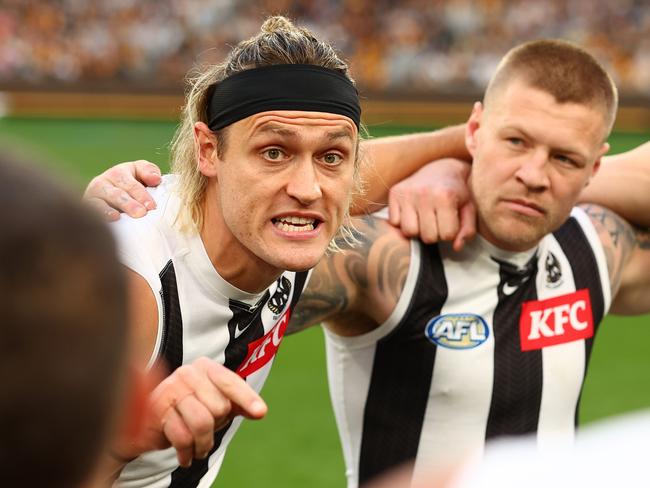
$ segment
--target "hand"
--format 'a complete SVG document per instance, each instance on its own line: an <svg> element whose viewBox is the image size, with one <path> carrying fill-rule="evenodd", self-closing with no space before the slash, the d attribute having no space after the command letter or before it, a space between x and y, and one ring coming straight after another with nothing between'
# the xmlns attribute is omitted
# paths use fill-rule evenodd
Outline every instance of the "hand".
<svg viewBox="0 0 650 488"><path fill-rule="evenodd" d="M159 168L153 163L143 160L117 164L91 180L84 193L84 199L90 204L104 214L109 221L119 220L120 212L123 212L134 218L141 217L156 207L155 202L146 190L144 186L157 186L161 180L161 173Z"/></svg>
<svg viewBox="0 0 650 488"><path fill-rule="evenodd" d="M443 159L428 164L412 175L391 188L389 194L389 220L392 225L400 228L406 237L419 237L424 243L434 243L440 241L453 241L453 247L457 252L464 246L465 242L473 238L476 232L476 209L471 199L467 183L470 167L469 163L453 159Z"/></svg>
<svg viewBox="0 0 650 488"><path fill-rule="evenodd" d="M259 419L264 417L267 411L267 406L258 394L238 375L219 363L203 357L188 365L181 366L159 384L150 395L149 415L145 429L137 441L113 450L117 456L126 459L134 458L145 452L170 447L176 448L179 465L186 467L190 466L193 458L204 459L214 445L214 432L223 427L237 415L242 415L250 419Z"/></svg>

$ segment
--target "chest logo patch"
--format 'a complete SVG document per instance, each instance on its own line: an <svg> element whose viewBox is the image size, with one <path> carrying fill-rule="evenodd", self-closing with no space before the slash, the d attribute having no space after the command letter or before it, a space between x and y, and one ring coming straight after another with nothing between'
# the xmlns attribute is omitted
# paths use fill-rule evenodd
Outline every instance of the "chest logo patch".
<svg viewBox="0 0 650 488"><path fill-rule="evenodd" d="M549 288L556 288L562 284L562 271L560 263L556 257L553 253L549 251L547 255L545 260L546 282L546 286Z"/></svg>
<svg viewBox="0 0 650 488"><path fill-rule="evenodd" d="M289 299L289 295L291 290L291 282L286 277L282 276L281 277L275 292L272 296L267 303L270 310L276 315L282 312Z"/></svg>
<svg viewBox="0 0 650 488"><path fill-rule="evenodd" d="M290 316L290 309L288 309L272 329L267 332L264 336L248 344L248 349L247 356L236 371L239 376L245 378L260 369L272 360L276 353L282 340L288 324Z"/></svg>
<svg viewBox="0 0 650 488"><path fill-rule="evenodd" d="M489 336L489 327L483 318L479 315L468 313L443 314L430 320L425 327L425 335L430 341L439 346L454 349L469 349L477 347L486 341Z"/></svg>
<svg viewBox="0 0 650 488"><path fill-rule="evenodd" d="M522 352L593 337L594 327L591 302L588 289L582 289L572 293L540 301L529 301L523 303L520 319L520 338Z"/></svg>

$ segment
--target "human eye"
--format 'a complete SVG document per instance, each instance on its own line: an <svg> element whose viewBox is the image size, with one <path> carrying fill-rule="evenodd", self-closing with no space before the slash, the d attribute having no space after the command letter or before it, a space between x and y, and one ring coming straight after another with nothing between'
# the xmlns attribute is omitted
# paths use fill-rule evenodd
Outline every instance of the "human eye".
<svg viewBox="0 0 650 488"><path fill-rule="evenodd" d="M335 153L326 153L322 158L325 163L329 166L334 166L338 165L343 161L343 157L339 154Z"/></svg>
<svg viewBox="0 0 650 488"><path fill-rule="evenodd" d="M279 161L283 159L286 155L282 150L276 147L271 147L273 148L268 148L261 152L264 158L270 161Z"/></svg>
<svg viewBox="0 0 650 488"><path fill-rule="evenodd" d="M509 145L515 147L519 147L524 145L524 142L522 138L516 137L512 136L514 137L507 137L506 140Z"/></svg>
<svg viewBox="0 0 650 488"><path fill-rule="evenodd" d="M581 167L581 164L579 162L572 158L563 154L556 154L553 156L555 160L564 165L572 167Z"/></svg>

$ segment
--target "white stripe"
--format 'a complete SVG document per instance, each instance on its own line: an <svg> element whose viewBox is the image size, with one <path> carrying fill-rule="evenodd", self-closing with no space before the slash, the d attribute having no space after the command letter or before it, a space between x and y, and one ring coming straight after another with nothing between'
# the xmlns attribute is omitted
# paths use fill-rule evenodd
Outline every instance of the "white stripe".
<svg viewBox="0 0 650 488"><path fill-rule="evenodd" d="M354 488L358 486L359 467L365 407L369 389L376 349L376 345L360 349L351 350L331 340L329 331L325 330L326 334L327 366L330 395L342 445L348 483L348 488Z"/></svg>
<svg viewBox="0 0 650 488"><path fill-rule="evenodd" d="M349 488L356 488L358 484L358 473L360 457L364 415L373 367L377 341L391 332L401 321L411 302L419 275L420 261L420 244L411 240L411 248L409 269L403 291L394 310L386 321L371 332L355 337L342 337L323 327L326 343L328 376L331 399L342 445Z"/></svg>
<svg viewBox="0 0 650 488"><path fill-rule="evenodd" d="M603 293L604 305L604 315L607 313L611 305L612 298L611 291L611 285L609 277L609 273L606 256L601 241L595 228L590 218L582 208L576 207L572 211L571 215L576 218L584 232L590 244L596 258Z"/></svg>
<svg viewBox="0 0 650 488"><path fill-rule="evenodd" d="M453 254L449 246L441 244L440 248L444 263L449 299L442 308L441 314L472 312L483 317L489 328L489 336L486 342L472 349L451 349L443 347L437 347L429 400L425 414L413 479L425 473L461 460L470 452L481 451L483 447L492 394L494 367L494 352L493 313L498 300L497 289L499 280L498 265L481 249L480 240L475 240L460 254Z"/></svg>
<svg viewBox="0 0 650 488"><path fill-rule="evenodd" d="M537 438L540 449L551 449L557 445L571 443L575 434L575 412L584 377L585 365L585 340L571 342L543 348L542 353L543 378ZM557 296L571 293L576 290L571 265L556 239L550 234L541 244L538 264L539 270L536 281L538 299L543 300ZM549 250L555 256L561 268L562 276L557 286L549 287L546 282L545 261Z"/></svg>

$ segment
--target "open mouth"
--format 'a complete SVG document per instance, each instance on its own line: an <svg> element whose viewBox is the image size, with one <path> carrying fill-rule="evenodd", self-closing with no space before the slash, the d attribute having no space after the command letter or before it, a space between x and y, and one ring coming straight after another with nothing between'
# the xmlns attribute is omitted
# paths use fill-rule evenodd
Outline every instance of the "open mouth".
<svg viewBox="0 0 650 488"><path fill-rule="evenodd" d="M273 218L272 221L275 227L284 232L308 232L314 230L321 222L316 219L308 217L288 216L282 216L284 217Z"/></svg>

